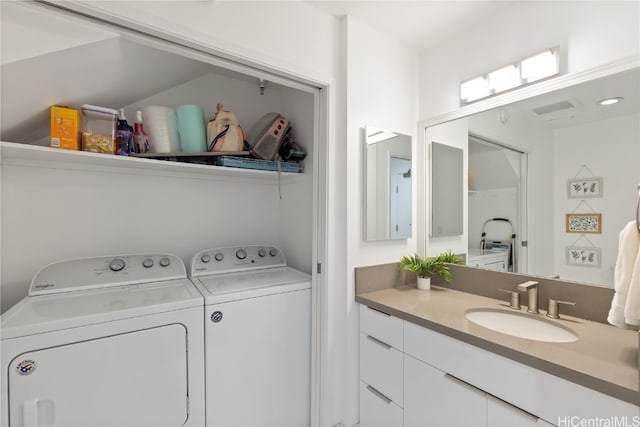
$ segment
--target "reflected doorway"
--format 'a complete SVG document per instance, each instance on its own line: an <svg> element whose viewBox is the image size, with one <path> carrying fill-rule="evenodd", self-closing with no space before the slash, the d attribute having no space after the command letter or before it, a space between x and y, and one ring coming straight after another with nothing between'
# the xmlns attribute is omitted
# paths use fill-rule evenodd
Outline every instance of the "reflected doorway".
<svg viewBox="0 0 640 427"><path fill-rule="evenodd" d="M391 156L390 161L390 224L390 234L391 238L406 238L412 236L411 227L411 160Z"/></svg>
<svg viewBox="0 0 640 427"><path fill-rule="evenodd" d="M475 135L469 134L468 183L468 235L469 249L467 263L472 266L500 271L527 272L527 193L527 153L513 149L504 144Z"/></svg>

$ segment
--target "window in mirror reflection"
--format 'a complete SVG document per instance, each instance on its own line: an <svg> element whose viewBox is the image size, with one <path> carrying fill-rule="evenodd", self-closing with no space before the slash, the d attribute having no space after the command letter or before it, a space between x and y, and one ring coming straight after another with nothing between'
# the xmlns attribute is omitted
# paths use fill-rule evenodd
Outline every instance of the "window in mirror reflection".
<svg viewBox="0 0 640 427"><path fill-rule="evenodd" d="M412 237L412 206L411 202L412 182L411 138L410 136L384 130L376 127L369 126L365 128L365 213L365 240L376 240L401 239Z"/></svg>

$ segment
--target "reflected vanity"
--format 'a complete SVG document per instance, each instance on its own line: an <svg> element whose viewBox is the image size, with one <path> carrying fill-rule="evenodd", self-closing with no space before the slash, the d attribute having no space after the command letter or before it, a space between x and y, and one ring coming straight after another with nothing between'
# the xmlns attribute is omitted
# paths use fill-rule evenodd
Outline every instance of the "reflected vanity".
<svg viewBox="0 0 640 427"><path fill-rule="evenodd" d="M370 126L366 126L364 130L365 134L364 142L365 150L365 228L364 232L365 240L371 241L378 240L404 239L412 237L412 205L411 201L412 187L412 142L410 136Z"/></svg>

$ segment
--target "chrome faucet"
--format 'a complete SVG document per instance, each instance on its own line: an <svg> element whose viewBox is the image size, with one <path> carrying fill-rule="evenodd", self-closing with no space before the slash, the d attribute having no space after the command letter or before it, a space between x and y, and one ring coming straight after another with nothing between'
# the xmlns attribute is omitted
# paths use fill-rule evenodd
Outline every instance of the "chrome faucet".
<svg viewBox="0 0 640 427"><path fill-rule="evenodd" d="M538 305L538 282L532 281L528 281L518 285L517 287L519 291L527 291L527 299L528 307L527 312L535 314L539 314Z"/></svg>

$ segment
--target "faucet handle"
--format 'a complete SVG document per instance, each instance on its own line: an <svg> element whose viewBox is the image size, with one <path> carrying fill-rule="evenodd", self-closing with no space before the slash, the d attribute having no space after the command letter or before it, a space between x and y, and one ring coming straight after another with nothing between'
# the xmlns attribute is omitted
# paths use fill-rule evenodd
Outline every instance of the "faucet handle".
<svg viewBox="0 0 640 427"><path fill-rule="evenodd" d="M530 289L534 289L538 287L538 282L534 281L529 281L522 283L517 286L519 291L526 291Z"/></svg>
<svg viewBox="0 0 640 427"><path fill-rule="evenodd" d="M575 302L571 302L558 300L554 299L549 299L548 304L548 311L546 315L546 316L551 318L558 319L560 318L559 313L558 305L561 304L570 305L574 306L577 304Z"/></svg>
<svg viewBox="0 0 640 427"><path fill-rule="evenodd" d="M520 294L518 291L514 291L503 289L497 289L500 291L511 294L510 295L510 303L509 307L513 309L519 310L521 309L520 302Z"/></svg>

